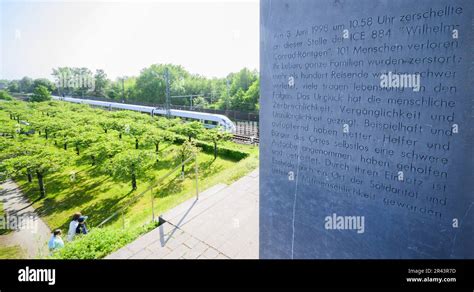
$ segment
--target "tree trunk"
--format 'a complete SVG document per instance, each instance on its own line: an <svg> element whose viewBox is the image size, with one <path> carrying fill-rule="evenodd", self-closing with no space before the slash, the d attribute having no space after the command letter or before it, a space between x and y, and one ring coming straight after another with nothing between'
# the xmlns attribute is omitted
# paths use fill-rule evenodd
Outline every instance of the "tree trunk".
<svg viewBox="0 0 474 292"><path fill-rule="evenodd" d="M135 173L132 173L132 189L135 190L137 189L137 184L136 177Z"/></svg>
<svg viewBox="0 0 474 292"><path fill-rule="evenodd" d="M27 174L28 182L31 183L32 181L32 174L30 169L27 169Z"/></svg>
<svg viewBox="0 0 474 292"><path fill-rule="evenodd" d="M36 170L38 181L40 193L40 198L42 198L44 197L46 193L45 193L44 178L43 174L37 171Z"/></svg>
<svg viewBox="0 0 474 292"><path fill-rule="evenodd" d="M189 142L191 142L192 136L190 134L189 136L188 139L189 137Z"/></svg>
<svg viewBox="0 0 474 292"><path fill-rule="evenodd" d="M119 133L119 139L122 139L122 133Z"/></svg>
<svg viewBox="0 0 474 292"><path fill-rule="evenodd" d="M48 131L49 130L45 129L45 138L48 139Z"/></svg>
<svg viewBox="0 0 474 292"><path fill-rule="evenodd" d="M67 142L65 142L64 145L64 150L67 150Z"/></svg>
<svg viewBox="0 0 474 292"><path fill-rule="evenodd" d="M214 159L217 159L218 150L217 147L217 142L214 142Z"/></svg>
<svg viewBox="0 0 474 292"><path fill-rule="evenodd" d="M135 144L135 148L138 149L139 149L139 141L140 140L136 139Z"/></svg>
<svg viewBox="0 0 474 292"><path fill-rule="evenodd" d="M76 154L79 155L80 155L80 150L79 145L76 145L75 149L76 147Z"/></svg>
<svg viewBox="0 0 474 292"><path fill-rule="evenodd" d="M155 143L155 149L157 155L159 152L159 143Z"/></svg>
<svg viewBox="0 0 474 292"><path fill-rule="evenodd" d="M185 166L183 163L181 169L182 173L184 173ZM182 164L185 160L185 158L183 155L182 158Z"/></svg>
<svg viewBox="0 0 474 292"><path fill-rule="evenodd" d="M104 129L104 130L107 135L108 130L109 129Z"/></svg>
<svg viewBox="0 0 474 292"><path fill-rule="evenodd" d="M92 166L95 166L95 156L93 155L91 155L92 162Z"/></svg>

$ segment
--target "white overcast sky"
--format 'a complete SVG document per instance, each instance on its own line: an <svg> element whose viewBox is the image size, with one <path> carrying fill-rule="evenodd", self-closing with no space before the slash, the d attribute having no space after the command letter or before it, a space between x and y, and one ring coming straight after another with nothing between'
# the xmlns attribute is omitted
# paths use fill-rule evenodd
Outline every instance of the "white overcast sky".
<svg viewBox="0 0 474 292"><path fill-rule="evenodd" d="M0 0L0 79L18 79L24 76L51 78L52 68L63 66L78 67L87 67L93 70L104 69L110 78L114 79L119 76L138 75L141 69L155 63L170 63L182 65L189 71L210 77L223 77L244 67L259 69L259 0L209 1L190 0L186 1L164 1L160 0L138 1L22 1Z"/></svg>

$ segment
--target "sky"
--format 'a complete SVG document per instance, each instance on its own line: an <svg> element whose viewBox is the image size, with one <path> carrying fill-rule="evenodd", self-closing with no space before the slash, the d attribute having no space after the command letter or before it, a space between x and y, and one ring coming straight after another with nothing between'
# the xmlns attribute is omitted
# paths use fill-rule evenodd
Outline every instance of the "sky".
<svg viewBox="0 0 474 292"><path fill-rule="evenodd" d="M210 77L224 77L231 72L236 72L245 67L258 70L259 62L259 0L226 0L202 1L198 0L98 1L75 1L59 0L46 2L33 0L25 1L0 0L0 79L19 79L24 76L52 79L52 68L67 66L72 67L86 67L92 70L103 68L111 80L122 76L137 76L143 68L159 63L170 63L183 66L189 72Z"/></svg>

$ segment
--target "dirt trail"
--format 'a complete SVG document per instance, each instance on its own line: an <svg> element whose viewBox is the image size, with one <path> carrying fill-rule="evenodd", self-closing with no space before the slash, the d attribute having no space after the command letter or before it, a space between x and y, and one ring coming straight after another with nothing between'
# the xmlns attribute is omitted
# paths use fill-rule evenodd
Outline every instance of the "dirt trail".
<svg viewBox="0 0 474 292"><path fill-rule="evenodd" d="M9 180L2 184L1 183L0 196L0 200L2 201L5 214L9 214L10 217L14 215L23 218L29 218L30 220L21 227L20 230L15 230L5 235L0 235L0 246L13 246L17 245L21 247L25 253L25 257L31 259L44 257L48 255L47 243L51 235L51 232L48 226L37 214L32 206L30 201L24 196L16 183L11 180Z"/></svg>

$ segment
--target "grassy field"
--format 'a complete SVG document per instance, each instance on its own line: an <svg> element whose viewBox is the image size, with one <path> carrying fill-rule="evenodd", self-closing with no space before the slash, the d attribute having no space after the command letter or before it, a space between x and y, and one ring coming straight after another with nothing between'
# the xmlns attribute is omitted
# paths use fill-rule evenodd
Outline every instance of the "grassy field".
<svg viewBox="0 0 474 292"><path fill-rule="evenodd" d="M25 132L0 138L6 150L4 169L8 169L37 212L52 230L59 229L66 233L72 216L76 211L88 216L88 226L93 229L113 214L118 214L105 224L106 229L68 245L65 258L75 258L78 251L92 258L103 257L105 253L118 248L117 242L124 244L149 229L143 229L152 219L152 197L155 217L196 195L194 159L186 164L184 177L181 176L181 151L187 144L188 134L180 134L180 129L187 126L179 120L172 121L164 118L154 118L134 112L111 112L94 109L85 106L54 102L41 104L13 103L4 105L4 110L0 110L0 133L14 133L21 123ZM193 138L201 149L198 153L198 170L199 190L203 191L219 183L229 184L247 174L258 166L258 147L238 144L229 141L217 143L220 150L216 159L213 154L213 146L205 129ZM119 153L108 152L102 156L94 158L94 166L90 157L97 151L81 144L81 152L77 154L73 142L67 142L83 136L93 139L89 143L103 145L118 145L115 151ZM153 143L146 142L147 134L159 135L154 131L160 127L179 138L161 140L158 155ZM61 161L50 171L45 173L44 179L46 195L41 198L36 172L50 161ZM131 176L133 163L140 163L145 173L137 172L137 189L132 189ZM136 162L117 162L116 157L127 158L146 152L154 154ZM28 117L28 123L13 121L12 116ZM107 241L97 250L95 241L100 241L99 236L103 236ZM104 121L116 128L106 131L102 128ZM29 166L33 181L28 182L26 173ZM160 179L178 167L164 181ZM113 175L117 168L122 175ZM16 162L9 168L8 160ZM45 127L50 130L48 139ZM56 126L62 129L51 132ZM32 129L34 133L22 134ZM153 191L147 191L153 185ZM121 231L125 222L125 230Z"/></svg>
<svg viewBox="0 0 474 292"><path fill-rule="evenodd" d="M146 177L138 181L138 189L132 192L130 181L116 181L109 176L99 172L93 167L82 163L80 157L68 167L60 172L46 178L46 187L47 195L45 199L39 200L38 186L35 179L31 184L27 182L25 177L18 177L16 180L29 199L34 202L34 206L40 215L52 229L60 228L66 233L68 224L73 213L78 211L89 216L88 223L90 227L97 225L115 212L120 210L130 200L145 190L158 179L166 174L178 164L172 152L179 146L168 144L163 146L163 152L165 153L154 170L147 173ZM199 189L202 191L218 183L231 183L257 167L258 163L258 147L239 145L240 149L250 152L249 157L240 161L234 161L218 157L215 161L213 156L202 152L198 155L199 179ZM186 165L185 180L181 179L179 170L172 174L153 191L154 198L155 214L160 214L195 195L194 161ZM125 212L127 226L138 226L151 219L151 197L149 192L130 206ZM122 222L118 216L109 221L109 225L122 226ZM71 181L70 175L73 171L76 175L75 181Z"/></svg>
<svg viewBox="0 0 474 292"><path fill-rule="evenodd" d="M0 246L0 259L22 259L25 257L24 252L21 248L20 246L9 246L3 247L5 246Z"/></svg>

